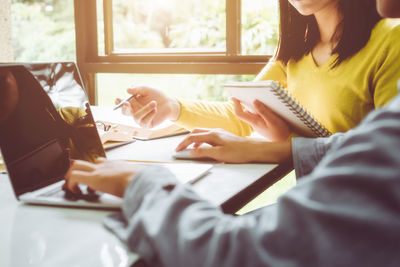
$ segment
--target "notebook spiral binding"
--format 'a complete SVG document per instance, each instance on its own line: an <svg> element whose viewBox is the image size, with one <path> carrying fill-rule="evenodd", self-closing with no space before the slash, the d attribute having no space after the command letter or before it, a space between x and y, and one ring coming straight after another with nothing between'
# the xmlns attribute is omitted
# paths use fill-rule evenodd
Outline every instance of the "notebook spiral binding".
<svg viewBox="0 0 400 267"><path fill-rule="evenodd" d="M323 126L310 114L287 92L277 83L273 83L274 86L272 88L273 94L279 98L299 119L319 137L329 137L332 133Z"/></svg>

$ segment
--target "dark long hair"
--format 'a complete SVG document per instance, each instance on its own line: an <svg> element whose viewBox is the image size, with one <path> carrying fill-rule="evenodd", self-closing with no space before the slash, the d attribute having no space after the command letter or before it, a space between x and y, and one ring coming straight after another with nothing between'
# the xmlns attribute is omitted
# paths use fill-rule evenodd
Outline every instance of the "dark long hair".
<svg viewBox="0 0 400 267"><path fill-rule="evenodd" d="M369 39L373 28L381 18L376 9L375 0L339 0L339 7L344 19L338 26L336 32L341 32L338 43L331 53L337 53L338 57L331 67L334 67L355 54L365 46ZM306 16L301 15L287 0L279 0L280 16L280 34L278 46L274 59L282 61L286 65L291 58L296 61L300 60L303 56L311 52L314 47L320 39L320 35L317 23L314 15Z"/></svg>

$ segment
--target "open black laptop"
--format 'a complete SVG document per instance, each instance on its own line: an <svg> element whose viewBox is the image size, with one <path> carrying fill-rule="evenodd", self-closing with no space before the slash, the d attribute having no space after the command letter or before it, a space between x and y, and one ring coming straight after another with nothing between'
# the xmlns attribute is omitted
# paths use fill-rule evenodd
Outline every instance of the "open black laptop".
<svg viewBox="0 0 400 267"><path fill-rule="evenodd" d="M24 202L39 204L115 208L121 206L121 199L107 194L85 194L82 198L63 191L64 176L70 165L70 158L93 161L98 157L105 157L105 153L101 144L79 73L75 63L71 62L59 62L55 63L45 63L5 65L0 65L0 69L3 78L13 79L16 83L18 99L12 113L0 123L0 147L11 183L17 198ZM4 82L0 83L5 86Z"/></svg>
<svg viewBox="0 0 400 267"><path fill-rule="evenodd" d="M69 194L61 189L65 174L70 165L70 159L79 159L93 161L98 157L105 157L105 152L101 143L79 72L74 62L58 62L56 63L40 63L30 64L0 65L0 73L2 78L7 77L15 80L19 97L15 106L10 114L0 122L0 147L12 186L17 199L27 203L66 206L75 206L99 208L119 208L123 200L112 195L89 192L79 197ZM197 164L195 168L192 164L174 164L172 171L178 174L195 177L199 177L205 174L213 165Z"/></svg>

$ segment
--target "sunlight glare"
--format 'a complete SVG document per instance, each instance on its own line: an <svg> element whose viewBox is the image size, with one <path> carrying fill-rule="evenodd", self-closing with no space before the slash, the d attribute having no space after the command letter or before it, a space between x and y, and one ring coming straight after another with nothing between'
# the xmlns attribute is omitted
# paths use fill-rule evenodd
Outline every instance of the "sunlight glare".
<svg viewBox="0 0 400 267"><path fill-rule="evenodd" d="M152 0L149 2L152 2L152 9L157 9L170 10L174 9L176 1L164 0Z"/></svg>

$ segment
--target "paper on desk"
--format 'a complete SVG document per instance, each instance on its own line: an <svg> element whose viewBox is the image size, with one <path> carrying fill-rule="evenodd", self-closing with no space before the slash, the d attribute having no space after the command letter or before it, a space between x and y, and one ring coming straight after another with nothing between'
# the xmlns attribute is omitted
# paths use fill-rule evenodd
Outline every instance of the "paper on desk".
<svg viewBox="0 0 400 267"><path fill-rule="evenodd" d="M91 110L95 121L105 121L113 123L126 125L131 126L138 127L138 126L135 122L132 117L123 115L120 109L114 111L112 107L107 107L91 106Z"/></svg>
<svg viewBox="0 0 400 267"><path fill-rule="evenodd" d="M132 138L137 139L146 140L168 136L182 133L187 132L187 130L169 121L166 121L155 127L151 129L145 129L140 127L130 116L126 116L122 114L120 110L114 110L110 107L104 107L92 106L91 108L93 115L95 121L99 121L111 124L111 129L107 131L99 131L100 137L103 144L109 141L125 142L126 141L132 140Z"/></svg>

